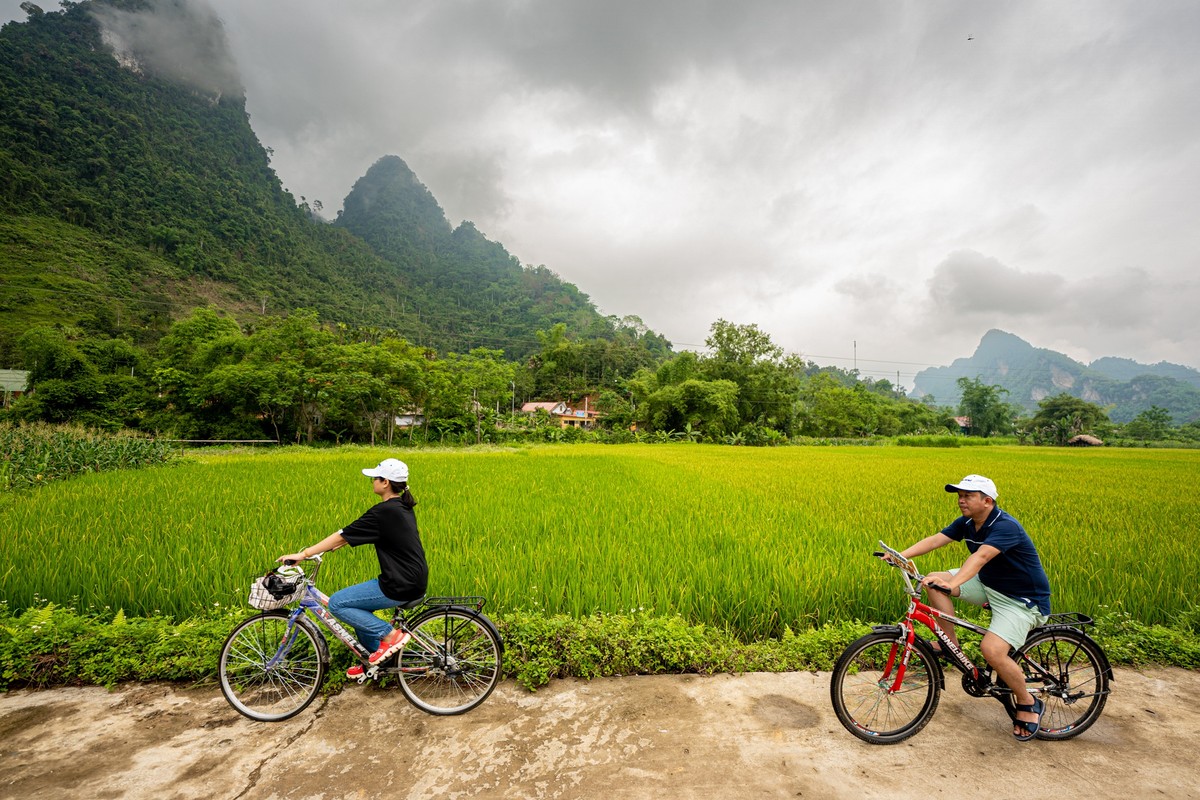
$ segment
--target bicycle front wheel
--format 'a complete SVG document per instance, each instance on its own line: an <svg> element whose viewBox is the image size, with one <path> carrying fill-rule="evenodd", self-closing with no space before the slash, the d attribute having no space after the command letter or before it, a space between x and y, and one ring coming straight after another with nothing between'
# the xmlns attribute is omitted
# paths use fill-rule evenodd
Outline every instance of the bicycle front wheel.
<svg viewBox="0 0 1200 800"><path fill-rule="evenodd" d="M931 653L919 643L915 643L902 682L896 687L896 676L905 650L895 633L876 632L864 636L849 645L835 664L830 684L831 698L836 715L845 728L860 739L873 744L889 744L899 742L919 732L931 720L939 701L938 668Z"/></svg>
<svg viewBox="0 0 1200 800"><path fill-rule="evenodd" d="M490 695L501 678L503 645L491 622L476 612L467 608L442 607L432 609L418 616L409 627L414 636L401 653L399 671L400 685L407 699L419 709L434 715L454 715L464 713L478 706Z"/></svg>
<svg viewBox="0 0 1200 800"><path fill-rule="evenodd" d="M316 696L326 676L327 665L320 635L307 620L300 618L289 625L289 612L281 610L266 612L246 620L233 629L222 648L219 665L220 687L227 701L241 714L258 721L281 721L296 715L309 705Z"/></svg>
<svg viewBox="0 0 1200 800"><path fill-rule="evenodd" d="M1037 738L1044 739L1069 739L1082 733L1098 719L1107 701L1111 671L1107 658L1097 643L1081 631L1067 628L1034 630L1020 652L1025 656L1016 658L1025 672L1027 688L1046 704ZM1006 694L1004 701L1010 712L1014 711L1012 694Z"/></svg>

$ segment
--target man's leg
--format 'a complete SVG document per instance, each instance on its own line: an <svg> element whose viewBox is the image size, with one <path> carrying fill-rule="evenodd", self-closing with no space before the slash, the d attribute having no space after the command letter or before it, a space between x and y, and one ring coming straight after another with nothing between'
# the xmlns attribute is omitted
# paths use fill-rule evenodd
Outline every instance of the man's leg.
<svg viewBox="0 0 1200 800"><path fill-rule="evenodd" d="M1043 622L1045 618L1035 609L1031 609L1021 602L989 589L987 593L992 610L992 617L988 632L981 643L981 651L988 662L996 671L999 678L1013 693L1015 703L1021 705L1032 705L1035 699L1026 685L1024 672L1020 665L1008 655L1009 651L1018 647L1024 643L1030 630ZM1019 710L1016 714L1017 721L1037 722L1037 714ZM1023 733L1018 729L1014 728L1014 733Z"/></svg>
<svg viewBox="0 0 1200 800"><path fill-rule="evenodd" d="M928 605L945 614L954 615L954 609L952 597L944 592L927 588L926 595ZM939 622L939 626L946 634L955 647L960 647L957 636L956 627L952 624ZM948 583L952 576L951 572L937 572L930 575L943 583Z"/></svg>
<svg viewBox="0 0 1200 800"><path fill-rule="evenodd" d="M987 632L981 643L981 651L987 661L995 670L998 676L1013 693L1015 703L1021 705L1032 705L1035 699L1026 686L1024 673L1020 665L1008 656L1010 644L995 633ZM1039 718L1034 712L1017 711L1017 719L1026 722L1035 722Z"/></svg>

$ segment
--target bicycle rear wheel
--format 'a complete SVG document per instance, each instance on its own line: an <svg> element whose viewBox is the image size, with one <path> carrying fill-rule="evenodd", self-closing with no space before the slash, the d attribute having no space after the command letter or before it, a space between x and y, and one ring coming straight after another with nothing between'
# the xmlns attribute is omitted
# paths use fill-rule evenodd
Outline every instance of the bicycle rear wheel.
<svg viewBox="0 0 1200 800"><path fill-rule="evenodd" d="M402 690L409 701L419 709L434 715L454 715L464 713L481 704L495 688L502 675L502 643L492 623L487 618L471 609L446 606L432 609L418 616L409 627L415 634L400 655L399 676Z"/></svg>
<svg viewBox="0 0 1200 800"><path fill-rule="evenodd" d="M1017 658L1026 675L1026 685L1046 706L1037 737L1043 739L1069 739L1082 733L1098 719L1107 701L1111 671L1107 658L1097 643L1081 631L1064 628L1034 630L1020 651L1026 658ZM1003 700L1012 715L1015 699L1008 693ZM1026 659L1030 660L1051 676L1046 676L1032 668Z"/></svg>
<svg viewBox="0 0 1200 800"><path fill-rule="evenodd" d="M899 661L903 656L903 645L897 641L898 633L876 632L864 636L849 645L835 664L830 685L831 699L836 715L845 728L860 739L873 744L890 744L909 738L921 730L933 716L940 698L939 672L933 656L919 642L915 642L901 686L893 691Z"/></svg>
<svg viewBox="0 0 1200 800"><path fill-rule="evenodd" d="M224 643L219 661L219 675L221 690L227 701L241 714L258 721L281 721L296 715L309 705L316 696L326 676L327 664L321 635L302 617L289 627L287 610L265 612L246 620L235 627Z"/></svg>

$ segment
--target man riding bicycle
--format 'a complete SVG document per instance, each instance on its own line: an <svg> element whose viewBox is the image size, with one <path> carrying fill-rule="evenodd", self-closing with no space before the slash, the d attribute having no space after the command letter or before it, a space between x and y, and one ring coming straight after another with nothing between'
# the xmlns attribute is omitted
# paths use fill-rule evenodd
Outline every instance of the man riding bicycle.
<svg viewBox="0 0 1200 800"><path fill-rule="evenodd" d="M928 575L922 583L949 590L949 594L928 591L929 605L946 614L953 614L952 595L978 606L990 605L992 615L989 628L981 643L983 656L1013 693L1016 711L1013 734L1019 741L1030 741L1038 731L1045 704L1027 691L1023 670L1009 655L1009 650L1021 647L1031 629L1044 623L1050 612L1050 586L1034 544L1020 523L996 505L998 493L995 483L984 476L971 474L957 484L946 484L945 491L957 493L961 516L941 531L925 538L901 552L906 559L919 556L955 541L965 542L970 554L960 568ZM954 625L947 625L942 629L956 648L958 643ZM940 654L936 641L933 649Z"/></svg>

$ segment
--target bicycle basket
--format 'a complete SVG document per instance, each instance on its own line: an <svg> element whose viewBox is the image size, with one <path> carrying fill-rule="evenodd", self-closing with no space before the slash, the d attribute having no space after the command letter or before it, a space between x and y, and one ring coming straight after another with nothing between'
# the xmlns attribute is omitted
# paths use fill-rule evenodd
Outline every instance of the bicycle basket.
<svg viewBox="0 0 1200 800"><path fill-rule="evenodd" d="M300 599L305 590L302 571L297 575L282 575L274 570L252 582L248 601L249 605L260 610L272 610L284 607Z"/></svg>

